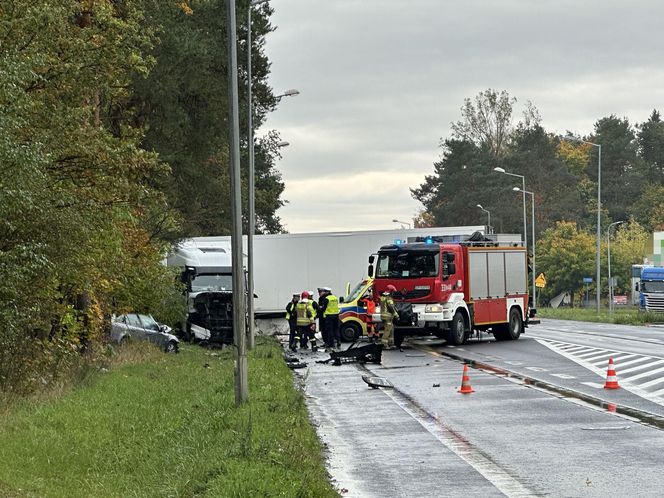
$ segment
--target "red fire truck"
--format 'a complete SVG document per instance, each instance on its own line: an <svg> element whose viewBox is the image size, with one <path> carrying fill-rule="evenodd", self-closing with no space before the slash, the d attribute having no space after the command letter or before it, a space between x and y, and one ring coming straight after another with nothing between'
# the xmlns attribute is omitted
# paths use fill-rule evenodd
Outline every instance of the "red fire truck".
<svg viewBox="0 0 664 498"><path fill-rule="evenodd" d="M436 335L455 345L462 344L474 330L491 332L497 340L516 340L527 326L534 323L535 309L529 309L527 250L519 244L512 243L502 244L489 240L455 243L440 243L429 237L422 242L381 246L376 259L373 255L369 258L369 275L375 275L373 291L376 302L390 283L397 289L393 297L400 316L395 325L397 343L404 334L421 334ZM375 321L381 321L378 312L373 317Z"/></svg>

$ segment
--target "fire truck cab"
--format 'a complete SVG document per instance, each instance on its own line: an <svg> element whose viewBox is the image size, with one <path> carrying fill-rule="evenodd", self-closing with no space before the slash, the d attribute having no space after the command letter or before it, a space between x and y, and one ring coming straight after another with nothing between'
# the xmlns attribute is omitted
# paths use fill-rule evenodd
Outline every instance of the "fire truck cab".
<svg viewBox="0 0 664 498"><path fill-rule="evenodd" d="M393 295L400 319L394 324L400 334L432 334L445 339L450 343L457 345L462 344L474 330L491 332L497 340L517 340L536 310L529 310L527 251L521 245L512 243L501 245L492 241L449 243L439 243L430 238L422 242L387 245L379 249L377 258L369 257L369 273L374 275L374 299L379 300L380 296L391 283L397 290ZM373 319L379 323L380 315L378 310Z"/></svg>

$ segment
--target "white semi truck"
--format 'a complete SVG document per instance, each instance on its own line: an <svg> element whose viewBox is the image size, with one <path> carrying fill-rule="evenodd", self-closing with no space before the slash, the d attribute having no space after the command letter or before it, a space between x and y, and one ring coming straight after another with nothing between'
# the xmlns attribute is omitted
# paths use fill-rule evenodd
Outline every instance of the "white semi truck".
<svg viewBox="0 0 664 498"><path fill-rule="evenodd" d="M230 241L201 242L197 239L189 239L179 244L166 259L166 266L180 268L182 282L186 285L187 307L187 315L183 318L179 332L182 338L204 343L229 344L233 342L233 296L231 250Z"/></svg>

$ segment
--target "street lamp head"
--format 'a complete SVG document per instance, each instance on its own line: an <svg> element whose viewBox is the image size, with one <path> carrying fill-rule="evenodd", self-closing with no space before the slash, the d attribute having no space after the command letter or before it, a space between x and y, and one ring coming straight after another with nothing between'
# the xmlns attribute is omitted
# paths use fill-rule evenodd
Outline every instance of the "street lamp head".
<svg viewBox="0 0 664 498"><path fill-rule="evenodd" d="M493 170L497 172L504 173L505 173L505 169L501 167L494 167Z"/></svg>
<svg viewBox="0 0 664 498"><path fill-rule="evenodd" d="M396 219L393 219L392 222L394 223L398 223L400 222Z"/></svg>
<svg viewBox="0 0 664 498"><path fill-rule="evenodd" d="M513 189L512 190L517 192L521 192L523 190L517 187L513 187Z"/></svg>
<svg viewBox="0 0 664 498"><path fill-rule="evenodd" d="M296 89L288 89L290 90L286 90L283 95L286 96L294 96L299 95L300 92Z"/></svg>
<svg viewBox="0 0 664 498"><path fill-rule="evenodd" d="M286 141L280 141L277 145L278 148L286 147L290 145L290 143Z"/></svg>
<svg viewBox="0 0 664 498"><path fill-rule="evenodd" d="M483 210L484 209L482 205L480 204L475 205L479 208Z"/></svg>

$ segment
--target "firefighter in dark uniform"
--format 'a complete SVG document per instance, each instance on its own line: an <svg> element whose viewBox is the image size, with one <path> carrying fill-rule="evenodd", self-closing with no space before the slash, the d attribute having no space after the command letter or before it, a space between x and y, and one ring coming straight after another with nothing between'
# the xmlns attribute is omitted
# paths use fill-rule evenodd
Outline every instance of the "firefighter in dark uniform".
<svg viewBox="0 0 664 498"><path fill-rule="evenodd" d="M290 302L286 306L286 318L288 322L289 326L289 347L292 351L296 351L297 343L299 342L299 338L297 334L297 321L296 306L299 302L300 296L298 293L294 293Z"/></svg>
<svg viewBox="0 0 664 498"><path fill-rule="evenodd" d="M327 330L325 325L324 310L327 301L325 297L323 288L319 288L317 289L319 297L316 308L316 316L319 321L319 328L324 345L325 348L331 348L333 344L329 339L327 334Z"/></svg>
<svg viewBox="0 0 664 498"><path fill-rule="evenodd" d="M331 293L331 288L327 287L323 287L323 305L319 308L324 318L326 332L328 343L329 341L328 347L333 348L336 342L337 347L341 347L340 336L339 307L338 298Z"/></svg>

